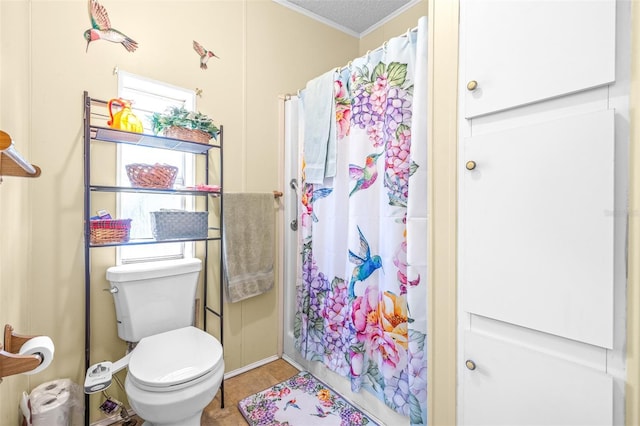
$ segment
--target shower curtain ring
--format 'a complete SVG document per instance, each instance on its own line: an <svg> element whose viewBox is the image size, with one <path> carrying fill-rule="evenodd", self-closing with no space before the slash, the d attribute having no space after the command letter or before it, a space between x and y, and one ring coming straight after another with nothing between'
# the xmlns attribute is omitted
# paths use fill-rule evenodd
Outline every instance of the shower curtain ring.
<svg viewBox="0 0 640 426"><path fill-rule="evenodd" d="M387 48L388 44L388 40L384 42L382 48L383 52L386 53Z"/></svg>

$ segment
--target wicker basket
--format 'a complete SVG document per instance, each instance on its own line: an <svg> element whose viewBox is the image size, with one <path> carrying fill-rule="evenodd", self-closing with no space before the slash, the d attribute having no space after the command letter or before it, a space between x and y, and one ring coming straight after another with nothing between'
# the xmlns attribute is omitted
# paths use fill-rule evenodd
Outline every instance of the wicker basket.
<svg viewBox="0 0 640 426"><path fill-rule="evenodd" d="M172 188L178 171L177 167L164 164L153 164L155 165L135 163L136 164L130 164L125 166L129 180L134 187L152 188L165 189Z"/></svg>
<svg viewBox="0 0 640 426"><path fill-rule="evenodd" d="M204 143L208 143L211 138L210 134L201 130L184 128L182 127L173 126L168 128L163 131L164 135L167 137L195 142Z"/></svg>
<svg viewBox="0 0 640 426"><path fill-rule="evenodd" d="M151 212L152 225L154 238L158 240L192 238L207 238L208 234L208 212L193 212L178 210L166 210L162 211Z"/></svg>
<svg viewBox="0 0 640 426"><path fill-rule="evenodd" d="M102 219L98 220L90 220L90 240L91 244L122 243L129 241L131 223L132 219Z"/></svg>

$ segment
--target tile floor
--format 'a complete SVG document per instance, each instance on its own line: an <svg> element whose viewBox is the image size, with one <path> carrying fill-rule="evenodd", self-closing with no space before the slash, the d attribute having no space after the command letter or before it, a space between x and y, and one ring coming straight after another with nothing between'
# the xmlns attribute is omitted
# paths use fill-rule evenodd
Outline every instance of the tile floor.
<svg viewBox="0 0 640 426"><path fill-rule="evenodd" d="M247 424L237 407L237 403L245 397L265 389L282 381L296 374L299 370L287 362L282 359L274 361L224 381L224 390L225 406L222 410L220 407L220 391L215 398L205 409L201 419L201 426L238 426ZM138 421L136 426L141 426L142 422ZM122 422L116 425L121 426Z"/></svg>

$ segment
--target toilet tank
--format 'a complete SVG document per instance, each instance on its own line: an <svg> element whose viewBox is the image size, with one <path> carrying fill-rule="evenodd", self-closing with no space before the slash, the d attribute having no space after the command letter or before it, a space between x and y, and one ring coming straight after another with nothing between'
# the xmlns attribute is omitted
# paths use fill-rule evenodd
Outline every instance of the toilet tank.
<svg viewBox="0 0 640 426"><path fill-rule="evenodd" d="M192 325L194 320L195 299L199 273L203 265L199 258L139 263L111 267L107 269L106 277L109 282L115 305L118 335L122 340L136 343L144 337Z"/></svg>

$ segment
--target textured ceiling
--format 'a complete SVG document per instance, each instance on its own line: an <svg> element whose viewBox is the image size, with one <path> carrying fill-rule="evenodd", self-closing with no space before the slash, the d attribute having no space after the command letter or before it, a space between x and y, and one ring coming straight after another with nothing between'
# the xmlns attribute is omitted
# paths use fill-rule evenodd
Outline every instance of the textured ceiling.
<svg viewBox="0 0 640 426"><path fill-rule="evenodd" d="M361 37L414 4L419 0L273 0L276 2L336 28L357 37Z"/></svg>

